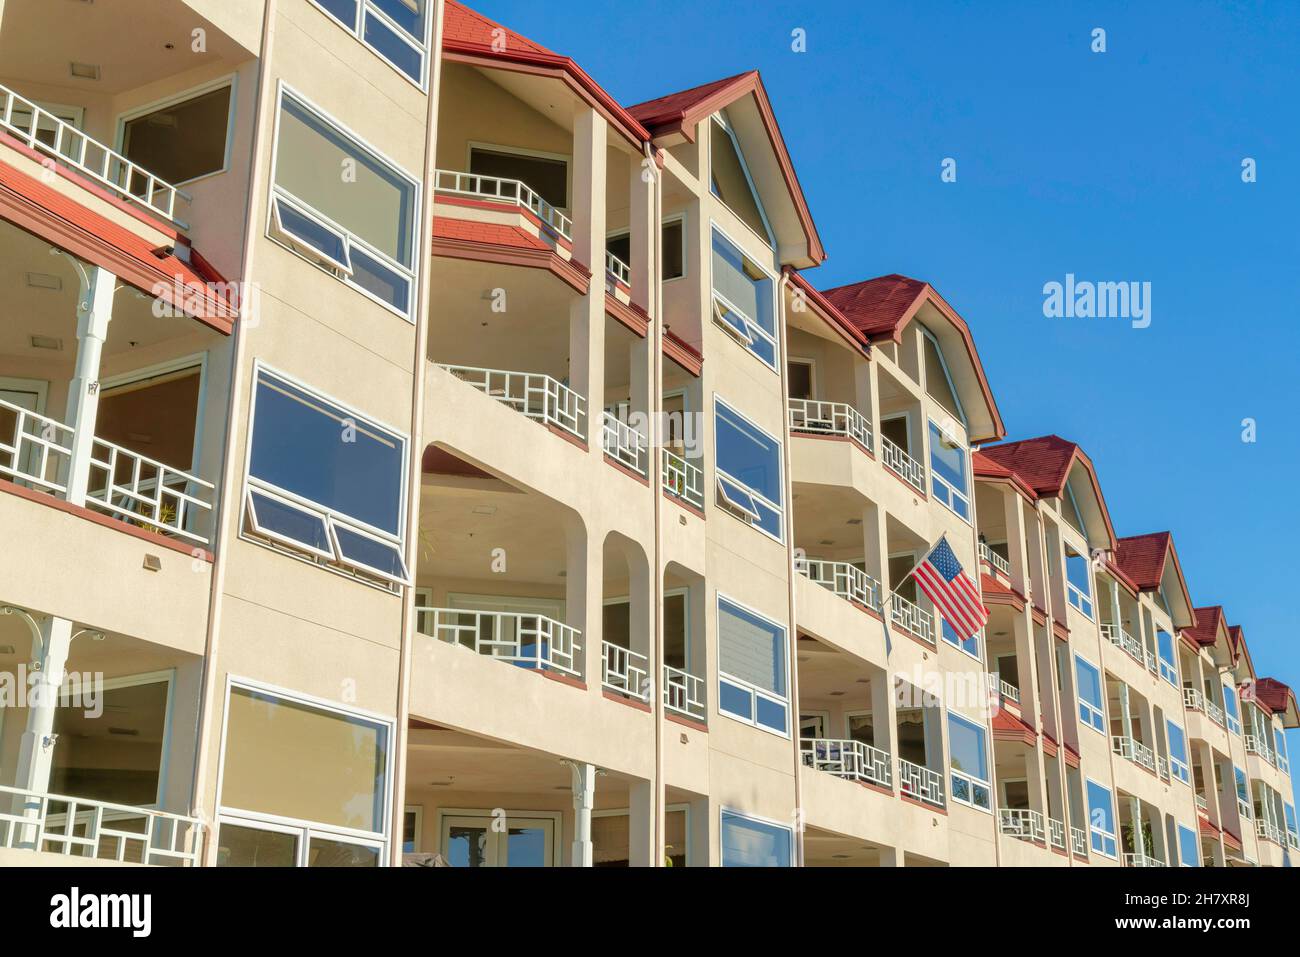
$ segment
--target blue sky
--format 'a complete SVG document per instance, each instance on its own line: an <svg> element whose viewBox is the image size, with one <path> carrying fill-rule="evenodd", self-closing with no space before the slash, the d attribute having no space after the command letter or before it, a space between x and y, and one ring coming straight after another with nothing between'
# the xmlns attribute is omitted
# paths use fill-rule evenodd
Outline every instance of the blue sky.
<svg viewBox="0 0 1300 957"><path fill-rule="evenodd" d="M1054 432L1080 443L1095 461L1118 535L1172 529L1195 603L1225 605L1231 621L1244 625L1257 669L1300 687L1293 555L1298 495L1284 481L1300 469L1297 420L1287 404L1300 373L1296 281L1300 276L1300 112L1300 3L1010 3L986 2L757 4L672 0L630 6L571 0L564 15L534 0L478 0L473 7L578 62L622 103L629 104L753 68L760 70L830 259L808 277L821 289L895 271L930 281L969 322L1012 439ZM1151 326L1135 330L1126 319L1045 319L1042 285L1068 273L1087 280L1151 282ZM1246 156L1257 160L1257 183L1243 184L1240 165ZM791 52L791 30L806 30L807 53ZM957 160L957 182L941 183L941 162ZM1256 419L1257 442L1242 442L1242 419ZM1090 51L1095 27L1106 29L1106 53ZM1300 733L1291 733L1291 750L1300 758Z"/></svg>

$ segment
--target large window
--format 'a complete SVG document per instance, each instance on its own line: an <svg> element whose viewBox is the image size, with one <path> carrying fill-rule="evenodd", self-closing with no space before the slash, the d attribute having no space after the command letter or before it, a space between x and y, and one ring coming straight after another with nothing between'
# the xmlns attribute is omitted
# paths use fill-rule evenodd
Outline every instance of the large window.
<svg viewBox="0 0 1300 957"><path fill-rule="evenodd" d="M930 330L922 326L925 378L926 392L947 411L965 424L966 420L961 402L937 338Z"/></svg>
<svg viewBox="0 0 1300 957"><path fill-rule="evenodd" d="M1177 827L1180 865L1186 867L1200 867L1199 850L1199 841L1196 831L1180 823Z"/></svg>
<svg viewBox="0 0 1300 957"><path fill-rule="evenodd" d="M188 94L183 98L123 117L120 150L128 159L173 185L182 185L195 179L225 170L228 162L228 139L231 122L232 81L226 80L215 88Z"/></svg>
<svg viewBox="0 0 1300 957"><path fill-rule="evenodd" d="M771 245L775 245L762 204L746 164L738 141L724 115L718 113L711 124L710 151L710 191L755 233Z"/></svg>
<svg viewBox="0 0 1300 957"><path fill-rule="evenodd" d="M951 768L951 796L954 801L985 810L991 810L991 793L987 749L984 729L968 720L950 712L948 716L949 752Z"/></svg>
<svg viewBox="0 0 1300 957"><path fill-rule="evenodd" d="M405 582L408 577L404 557L406 439L268 370L259 366L256 372L249 456L246 519L255 534L328 563L392 582Z"/></svg>
<svg viewBox="0 0 1300 957"><path fill-rule="evenodd" d="M737 719L783 735L788 732L788 695L785 627L720 596L717 601L719 660L719 711Z"/></svg>
<svg viewBox="0 0 1300 957"><path fill-rule="evenodd" d="M777 439L755 426L719 399L715 401L715 440L718 504L778 540L783 540L783 482L780 444Z"/></svg>
<svg viewBox="0 0 1300 957"><path fill-rule="evenodd" d="M1089 810L1089 826L1092 850L1111 858L1116 858L1117 848L1114 808L1111 791L1095 781L1087 779L1087 794Z"/></svg>
<svg viewBox="0 0 1300 957"><path fill-rule="evenodd" d="M1091 566L1088 559L1066 546L1066 569L1068 601L1072 605L1089 619L1093 619L1092 582Z"/></svg>
<svg viewBox="0 0 1300 957"><path fill-rule="evenodd" d="M1189 763L1185 731L1171 720L1167 720L1167 726L1169 746L1169 758L1171 774L1185 783L1191 784L1191 775Z"/></svg>
<svg viewBox="0 0 1300 957"><path fill-rule="evenodd" d="M1075 660L1075 669L1080 718L1083 723L1104 735L1105 731L1102 685L1099 669L1076 653Z"/></svg>
<svg viewBox="0 0 1300 957"><path fill-rule="evenodd" d="M1161 629L1157 629L1157 649L1160 675L1173 686L1178 687L1178 673L1173 636Z"/></svg>
<svg viewBox="0 0 1300 957"><path fill-rule="evenodd" d="M425 0L312 0L332 16L377 54L418 85L424 86L424 66L429 27L429 3Z"/></svg>
<svg viewBox="0 0 1300 957"><path fill-rule="evenodd" d="M742 815L736 812L723 809L721 813L721 861L723 867L791 867L793 862L793 833L791 828Z"/></svg>
<svg viewBox="0 0 1300 957"><path fill-rule="evenodd" d="M281 95L271 211L271 233L275 238L383 305L409 318L412 310L415 269L414 255L418 187L416 181L378 156L313 109L286 92Z"/></svg>
<svg viewBox="0 0 1300 957"><path fill-rule="evenodd" d="M932 493L936 499L944 504L964 520L970 521L970 504L968 496L968 484L967 451L963 444L952 440L931 420L929 426L931 478Z"/></svg>
<svg viewBox="0 0 1300 957"><path fill-rule="evenodd" d="M232 684L228 695L219 810L218 863L223 866L382 866L387 844L387 813L391 723L240 684Z"/></svg>
<svg viewBox="0 0 1300 957"><path fill-rule="evenodd" d="M1284 802L1284 817L1287 830L1291 838L1291 842L1292 847L1297 847L1300 840L1300 829L1298 829L1296 811L1294 805Z"/></svg>
<svg viewBox="0 0 1300 957"><path fill-rule="evenodd" d="M964 640L960 639L956 630L946 618L941 618L941 628L943 639L953 646L961 649L970 655L976 658L980 657L979 645L980 633L975 634Z"/></svg>
<svg viewBox="0 0 1300 957"><path fill-rule="evenodd" d="M1279 728L1274 728L1274 738L1276 762L1276 766L1284 773L1289 773L1289 763L1287 751L1285 735L1283 730Z"/></svg>
<svg viewBox="0 0 1300 957"><path fill-rule="evenodd" d="M736 340L770 367L776 370L777 338L775 291L776 284L772 276L744 253L715 227L712 242L713 319Z"/></svg>
<svg viewBox="0 0 1300 957"><path fill-rule="evenodd" d="M538 812L506 812L503 822L492 811L481 810L440 815L440 838L442 854L448 865L454 867L550 867L558 864L556 838L560 823L560 815Z"/></svg>
<svg viewBox="0 0 1300 957"><path fill-rule="evenodd" d="M1234 766L1234 774L1239 807L1245 817L1249 819L1250 794L1246 774L1242 769Z"/></svg>
<svg viewBox="0 0 1300 957"><path fill-rule="evenodd" d="M1239 735L1241 731L1241 725L1240 712L1237 694L1234 687L1224 684L1223 691L1224 707L1227 719L1228 730Z"/></svg>

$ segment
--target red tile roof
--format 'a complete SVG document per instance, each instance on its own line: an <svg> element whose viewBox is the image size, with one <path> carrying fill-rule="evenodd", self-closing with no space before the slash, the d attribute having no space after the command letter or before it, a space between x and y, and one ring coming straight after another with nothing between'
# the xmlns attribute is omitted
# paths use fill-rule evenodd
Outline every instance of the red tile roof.
<svg viewBox="0 0 1300 957"><path fill-rule="evenodd" d="M79 203L74 197L59 191L5 163L0 163L0 218L115 274L120 280L162 300L223 334L230 334L238 310L214 290L213 283L225 290L227 283L201 257L195 256L192 263L181 260L172 249L156 248L138 234ZM187 248L178 239L177 248Z"/></svg>
<svg viewBox="0 0 1300 957"><path fill-rule="evenodd" d="M992 719L992 727L994 737L1001 740L1017 740L1033 746L1038 738L1035 729L1022 719L1014 715L1006 708L997 708Z"/></svg>
<svg viewBox="0 0 1300 957"><path fill-rule="evenodd" d="M1015 473L1037 494L1055 497L1060 494L1066 483L1075 456L1079 451L1077 444L1052 435L1032 439L1016 441L982 448L979 453L986 459Z"/></svg>
<svg viewBox="0 0 1300 957"><path fill-rule="evenodd" d="M1202 647L1210 647L1214 645L1218 637L1219 628L1225 625L1226 621L1223 608L1217 605L1194 609L1195 621L1194 625L1184 630L1184 635L1189 637Z"/></svg>
<svg viewBox="0 0 1300 957"><path fill-rule="evenodd" d="M1015 591L988 574L981 572L980 577L980 582L982 594L986 602L1012 605L1021 610L1025 607L1025 599Z"/></svg>
<svg viewBox="0 0 1300 957"><path fill-rule="evenodd" d="M712 81L684 90L672 93L628 107L628 112L650 130L667 125L680 125L697 108L716 95L749 76L757 76L757 71L751 71Z"/></svg>
<svg viewBox="0 0 1300 957"><path fill-rule="evenodd" d="M1004 466L985 455L982 450L976 450L972 455L973 470L976 476L990 479L1008 481L1015 485L1018 491L1031 501L1038 499L1037 493L1026 484L1024 480L1011 469Z"/></svg>
<svg viewBox="0 0 1300 957"><path fill-rule="evenodd" d="M492 53L515 50L555 57L559 55L537 43L507 28L454 0L447 0L445 7L442 39L444 48L481 48L483 52ZM495 42L498 49L492 49ZM501 50L502 43L505 49Z"/></svg>
<svg viewBox="0 0 1300 957"><path fill-rule="evenodd" d="M829 301L842 311L859 330L872 339L896 337L904 319L909 316L928 283L897 274L891 274L864 281L826 290L824 294Z"/></svg>
<svg viewBox="0 0 1300 957"><path fill-rule="evenodd" d="M435 238L460 240L538 250L551 250L550 246L527 230L517 226L471 221L446 217L434 217L433 232Z"/></svg>
<svg viewBox="0 0 1300 957"><path fill-rule="evenodd" d="M1288 706L1294 709L1296 705L1296 698L1291 688L1279 680L1272 678L1260 678L1255 685L1255 695L1257 702L1262 704L1275 714L1283 714L1288 710Z"/></svg>
<svg viewBox="0 0 1300 957"><path fill-rule="evenodd" d="M1140 589L1147 590L1160 588L1169 549L1172 544L1172 535L1167 531L1163 531L1118 539L1116 545L1116 560L1119 567Z"/></svg>
<svg viewBox="0 0 1300 957"><path fill-rule="evenodd" d="M866 338L820 291L816 290L798 270L787 267L785 271L794 287L802 291L806 302L836 331L845 338L854 346L865 353L869 351L869 344Z"/></svg>

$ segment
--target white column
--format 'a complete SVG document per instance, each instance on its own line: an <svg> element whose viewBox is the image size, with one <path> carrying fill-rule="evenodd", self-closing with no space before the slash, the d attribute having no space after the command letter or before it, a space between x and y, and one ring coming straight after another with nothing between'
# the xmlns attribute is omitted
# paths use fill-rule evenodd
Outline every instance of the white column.
<svg viewBox="0 0 1300 957"><path fill-rule="evenodd" d="M99 395L99 379L101 356L111 318L116 281L115 275L99 267L77 267L82 276L77 315L78 346L74 378L69 382L66 423L74 432L67 487L67 502L84 506L88 483Z"/></svg>
<svg viewBox="0 0 1300 957"><path fill-rule="evenodd" d="M602 455L601 434L602 414L605 403L604 379L605 323L606 170L607 124L603 117L593 109L583 107L574 118L572 182L573 228L572 253L574 260L590 269L592 277L587 295L574 300L570 306L569 386L586 398L588 412L587 437L591 454Z"/></svg>
<svg viewBox="0 0 1300 957"><path fill-rule="evenodd" d="M575 820L575 836L572 844L571 867L591 867L593 863L593 846L591 838L591 814L594 803L596 768L590 764L575 762L568 762L572 775L572 783Z"/></svg>
<svg viewBox="0 0 1300 957"><path fill-rule="evenodd" d="M1141 802L1137 797L1130 797L1130 813L1133 824L1134 837L1133 841L1136 854L1145 857L1147 852L1143 830L1143 812Z"/></svg>
<svg viewBox="0 0 1300 957"><path fill-rule="evenodd" d="M29 683L27 720L26 729L21 737L15 784L19 789L44 792L49 790L49 779L56 737L53 733L54 719L72 637L72 623L66 619L50 616L35 619L36 628L33 635L32 669L36 672Z"/></svg>

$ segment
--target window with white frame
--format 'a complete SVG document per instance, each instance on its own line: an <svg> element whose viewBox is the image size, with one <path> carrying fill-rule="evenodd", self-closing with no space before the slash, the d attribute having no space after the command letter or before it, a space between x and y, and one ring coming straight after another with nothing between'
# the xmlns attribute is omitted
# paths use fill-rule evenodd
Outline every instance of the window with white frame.
<svg viewBox="0 0 1300 957"><path fill-rule="evenodd" d="M226 79L212 86L188 92L180 97L124 116L121 122L121 151L128 159L175 186L226 170L229 157L229 137L232 121L233 79Z"/></svg>
<svg viewBox="0 0 1300 957"><path fill-rule="evenodd" d="M1091 562L1086 557L1066 546L1066 563L1067 595L1069 603L1089 619L1093 619L1092 580Z"/></svg>
<svg viewBox="0 0 1300 957"><path fill-rule="evenodd" d="M379 156L328 118L282 89L275 146L274 186L270 204L270 232L272 237L382 305L410 319L415 285L415 238L419 188L416 180Z"/></svg>
<svg viewBox="0 0 1300 957"><path fill-rule="evenodd" d="M1180 865L1184 867L1200 867L1199 839L1195 830L1180 823L1177 827Z"/></svg>
<svg viewBox="0 0 1300 957"><path fill-rule="evenodd" d="M683 250L683 232L684 220L682 215L671 218L666 218L662 224L660 254L661 252L661 279L666 282L685 276L685 268ZM625 264L631 265L631 254L630 233L625 230L610 235L607 239L606 250Z"/></svg>
<svg viewBox="0 0 1300 957"><path fill-rule="evenodd" d="M724 112L714 115L710 128L710 188L713 195L725 205L758 236L774 247L775 241L758 191L751 176L738 140Z"/></svg>
<svg viewBox="0 0 1300 957"><path fill-rule="evenodd" d="M718 505L779 541L783 540L783 482L780 441L754 425L720 399L715 399L715 464L717 484L716 499Z"/></svg>
<svg viewBox="0 0 1300 957"><path fill-rule="evenodd" d="M951 796L954 801L984 810L991 810L991 790L985 732L979 725L950 711L948 715L949 751L951 770Z"/></svg>
<svg viewBox="0 0 1300 957"><path fill-rule="evenodd" d="M1274 738L1276 765L1279 769L1285 773L1289 773L1289 763L1286 746L1286 741L1284 731L1280 728L1274 727Z"/></svg>
<svg viewBox="0 0 1300 957"><path fill-rule="evenodd" d="M1173 686L1178 687L1178 672L1173 636L1162 629L1157 629L1157 650L1158 664L1160 675Z"/></svg>
<svg viewBox="0 0 1300 957"><path fill-rule="evenodd" d="M368 47L409 79L423 88L425 80L425 63L430 23L428 0L311 0L356 36Z"/></svg>
<svg viewBox="0 0 1300 957"><path fill-rule="evenodd" d="M725 867L793 867L793 833L791 828L738 813L723 808L720 817L721 864Z"/></svg>
<svg viewBox="0 0 1300 957"><path fill-rule="evenodd" d="M963 640L958 638L958 633L946 618L941 618L941 631L944 640L955 647L976 658L980 658L980 640L981 632Z"/></svg>
<svg viewBox="0 0 1300 957"><path fill-rule="evenodd" d="M712 288L714 321L745 348L773 369L777 368L776 359L778 350L775 295L776 283L771 274L744 253L715 226L712 241Z"/></svg>
<svg viewBox="0 0 1300 957"><path fill-rule="evenodd" d="M1237 694L1235 688L1230 685L1223 685L1224 710L1226 714L1228 730L1235 734L1241 734L1241 725L1240 712Z"/></svg>
<svg viewBox="0 0 1300 957"><path fill-rule="evenodd" d="M1296 810L1293 804L1284 802L1284 816L1286 828L1291 838L1291 843L1293 847L1297 846L1297 842L1300 842L1300 830L1297 825L1297 819Z"/></svg>
<svg viewBox="0 0 1300 957"><path fill-rule="evenodd" d="M1111 791L1107 788L1091 779L1087 779L1087 794L1089 810L1089 827L1092 850L1111 858L1117 857L1117 847L1114 806Z"/></svg>
<svg viewBox="0 0 1300 957"><path fill-rule="evenodd" d="M938 339L928 328L921 326L924 359L925 385L927 393L947 411L966 425L966 419L961 401Z"/></svg>
<svg viewBox="0 0 1300 957"><path fill-rule="evenodd" d="M1102 734L1106 734L1103 704L1103 696L1101 676L1098 668L1076 653L1075 659L1076 688L1078 697L1080 721Z"/></svg>
<svg viewBox="0 0 1300 957"><path fill-rule="evenodd" d="M404 556L406 438L266 368L258 365L255 376L245 507L247 526L258 536L318 560L391 583L404 583L409 579Z"/></svg>
<svg viewBox="0 0 1300 957"><path fill-rule="evenodd" d="M954 436L946 433L932 419L929 423L930 466L932 493L937 500L941 502L965 521L970 522L968 457L965 445Z"/></svg>
<svg viewBox="0 0 1300 957"><path fill-rule="evenodd" d="M718 705L721 712L736 719L782 735L787 734L789 709L786 652L786 629L778 623L719 595L717 599L718 659L719 680Z"/></svg>
<svg viewBox="0 0 1300 957"><path fill-rule="evenodd" d="M1185 731L1171 720L1167 719L1170 770L1172 775L1185 783L1191 784L1191 777Z"/></svg>
<svg viewBox="0 0 1300 957"><path fill-rule="evenodd" d="M218 866L326 866L373 867L385 865L388 842L388 799L391 770L391 721L233 681L227 698L217 830Z"/></svg>
<svg viewBox="0 0 1300 957"><path fill-rule="evenodd" d="M1085 525L1072 484L1067 480L1062 493L1060 502L1062 515L1071 526L1082 535L1086 535Z"/></svg>
<svg viewBox="0 0 1300 957"><path fill-rule="evenodd" d="M1234 773L1236 788L1239 804L1245 805L1248 810L1250 803L1250 799L1248 783L1245 772L1240 768L1234 766Z"/></svg>

